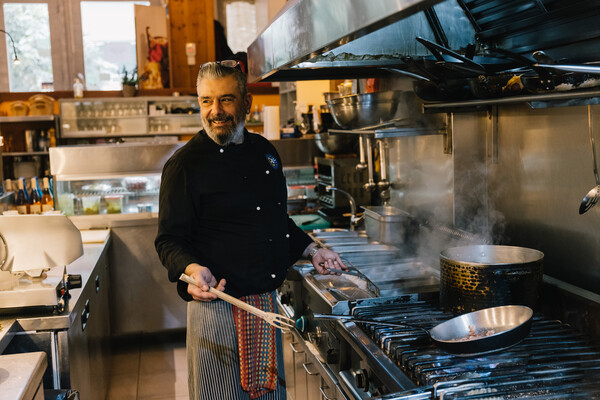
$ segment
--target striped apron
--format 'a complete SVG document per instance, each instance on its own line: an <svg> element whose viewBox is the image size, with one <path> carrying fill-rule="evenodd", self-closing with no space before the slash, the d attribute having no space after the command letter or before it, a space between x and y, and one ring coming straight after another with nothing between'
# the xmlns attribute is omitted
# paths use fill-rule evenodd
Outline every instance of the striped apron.
<svg viewBox="0 0 600 400"><path fill-rule="evenodd" d="M241 389L239 358L236 333L231 304L218 299L210 302L188 301L187 318L187 333L186 342L188 369L188 383L190 400L249 400L248 393ZM262 400L282 400L287 398L286 393L281 332L276 328L277 369L278 374L277 390L268 393L258 398Z"/></svg>

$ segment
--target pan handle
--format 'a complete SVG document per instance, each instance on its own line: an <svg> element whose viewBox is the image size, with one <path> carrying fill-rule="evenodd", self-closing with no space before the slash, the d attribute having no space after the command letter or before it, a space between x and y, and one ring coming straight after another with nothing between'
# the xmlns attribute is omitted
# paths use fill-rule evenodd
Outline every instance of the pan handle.
<svg viewBox="0 0 600 400"><path fill-rule="evenodd" d="M366 324L386 326L397 327L403 327L422 330L429 336L430 336L429 330L423 327L417 325L396 323L390 323L382 321L365 319L357 319L352 316L344 315L315 314L313 314L313 319L320 320L340 320L350 322L361 323Z"/></svg>
<svg viewBox="0 0 600 400"><path fill-rule="evenodd" d="M486 72L485 68L480 64L455 52L437 44L421 37L417 37L416 40L425 46L429 51L433 53L436 58L439 62L443 62L445 66L453 68L462 69L458 66L452 66L446 62L443 58L440 60L438 52L444 54L448 55L464 63L464 68L461 68L464 70L481 74L485 74Z"/></svg>
<svg viewBox="0 0 600 400"><path fill-rule="evenodd" d="M572 72L581 73L596 74L600 75L600 66L584 65L560 65L538 64L533 65L540 68L551 69L566 72Z"/></svg>
<svg viewBox="0 0 600 400"><path fill-rule="evenodd" d="M432 80L423 76L403 70L392 68L383 68L381 69L385 70L403 75L413 79L422 81L431 82Z"/></svg>

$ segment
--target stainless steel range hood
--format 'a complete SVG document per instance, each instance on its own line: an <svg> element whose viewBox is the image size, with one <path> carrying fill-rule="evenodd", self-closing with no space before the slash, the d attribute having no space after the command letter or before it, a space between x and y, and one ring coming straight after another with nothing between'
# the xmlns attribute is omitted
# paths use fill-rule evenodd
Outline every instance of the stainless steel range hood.
<svg viewBox="0 0 600 400"><path fill-rule="evenodd" d="M343 75L357 76L364 67L372 65L394 65L398 63L396 49L409 45L415 51L419 50L413 35L404 33L405 27L394 24L399 21L406 20L408 25L422 31L422 20L410 17L440 2L440 0L368 0L297 0L289 2L273 21L248 48L249 81L279 81L309 79L319 79L319 75L333 80L341 69ZM314 58L332 51L339 55L343 53L355 56L364 56L362 60L336 60L332 63L330 58ZM366 58L371 56L377 57L376 63ZM398 44L397 38L403 42Z"/></svg>
<svg viewBox="0 0 600 400"><path fill-rule="evenodd" d="M484 54L487 48L499 47L529 56L534 50L545 50L551 57L572 62L596 61L600 56L600 0L362 0L290 0L276 18L248 48L249 81L285 81L315 79L363 78L390 74L381 67L405 68L405 57L418 58L432 55L414 39L421 37L462 53L468 44L475 44L477 54Z"/></svg>

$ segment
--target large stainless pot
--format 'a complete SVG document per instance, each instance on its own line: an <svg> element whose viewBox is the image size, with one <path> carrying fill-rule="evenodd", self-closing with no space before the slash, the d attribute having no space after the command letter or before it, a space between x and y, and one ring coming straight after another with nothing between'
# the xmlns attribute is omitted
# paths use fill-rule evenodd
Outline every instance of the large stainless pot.
<svg viewBox="0 0 600 400"><path fill-rule="evenodd" d="M533 249L510 246L488 245L474 245L446 249L441 252L440 257L441 272L440 287L440 303L447 310L456 314L460 314L486 308L511 304L524 305L535 309L538 302L543 273L543 253Z"/></svg>

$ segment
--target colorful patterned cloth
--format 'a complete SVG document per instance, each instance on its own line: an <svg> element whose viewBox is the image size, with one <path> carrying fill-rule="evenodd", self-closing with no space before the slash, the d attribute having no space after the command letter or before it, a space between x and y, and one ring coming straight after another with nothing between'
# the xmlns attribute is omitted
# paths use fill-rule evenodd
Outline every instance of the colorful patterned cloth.
<svg viewBox="0 0 600 400"><path fill-rule="evenodd" d="M233 306L233 314L236 326L240 368L240 376L242 388L248 392L250 399L254 399L276 389L277 379L275 328L262 319L237 307ZM241 300L255 307L267 312L274 312L274 304L270 293L244 296Z"/></svg>

